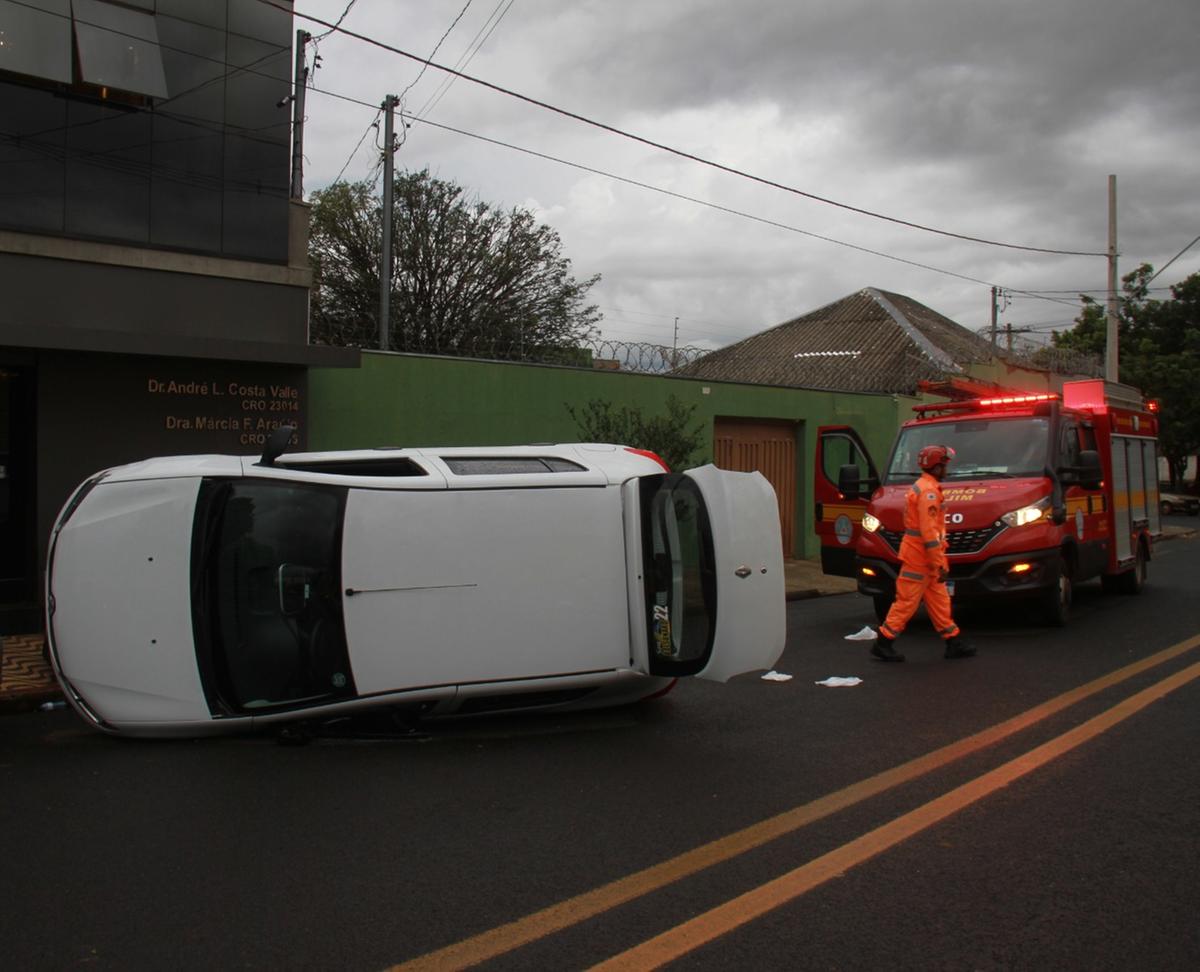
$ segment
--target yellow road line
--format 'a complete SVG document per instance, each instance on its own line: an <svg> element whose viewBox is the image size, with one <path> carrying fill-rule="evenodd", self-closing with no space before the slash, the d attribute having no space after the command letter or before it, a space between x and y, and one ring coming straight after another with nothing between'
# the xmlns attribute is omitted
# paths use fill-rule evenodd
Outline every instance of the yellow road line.
<svg viewBox="0 0 1200 972"><path fill-rule="evenodd" d="M840 847L796 869L606 961L593 967L593 972L658 968L798 897L904 841L1105 732L1181 686L1200 677L1200 663L1196 663L1135 694L1066 733Z"/></svg>
<svg viewBox="0 0 1200 972"><path fill-rule="evenodd" d="M1085 699L1200 646L1200 636L1195 636L1058 696L983 731L665 861L497 927L392 967L398 971L463 969L495 957L572 926L795 831L818 820L926 774L1002 740Z"/></svg>

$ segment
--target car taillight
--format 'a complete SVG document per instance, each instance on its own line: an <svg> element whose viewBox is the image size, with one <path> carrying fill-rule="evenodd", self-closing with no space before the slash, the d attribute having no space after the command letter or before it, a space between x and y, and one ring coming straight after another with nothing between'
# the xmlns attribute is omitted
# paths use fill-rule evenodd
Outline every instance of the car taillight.
<svg viewBox="0 0 1200 972"><path fill-rule="evenodd" d="M625 447L628 452L648 458L659 464L665 471L670 472L670 468L666 462L658 455L652 451L629 447Z"/></svg>

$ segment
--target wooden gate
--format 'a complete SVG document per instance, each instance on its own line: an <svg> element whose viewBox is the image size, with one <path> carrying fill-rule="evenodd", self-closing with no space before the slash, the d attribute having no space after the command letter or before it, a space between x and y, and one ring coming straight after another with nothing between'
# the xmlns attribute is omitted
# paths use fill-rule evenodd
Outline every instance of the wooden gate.
<svg viewBox="0 0 1200 972"><path fill-rule="evenodd" d="M796 424L792 422L720 418L714 420L714 464L719 468L735 471L758 471L770 482L777 493L784 558L792 558L794 553L796 493Z"/></svg>

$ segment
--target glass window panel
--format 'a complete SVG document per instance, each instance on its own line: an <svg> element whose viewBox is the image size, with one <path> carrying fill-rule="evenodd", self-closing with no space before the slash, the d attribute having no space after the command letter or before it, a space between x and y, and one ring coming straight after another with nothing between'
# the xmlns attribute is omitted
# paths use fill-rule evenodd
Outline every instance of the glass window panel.
<svg viewBox="0 0 1200 972"><path fill-rule="evenodd" d="M208 123L181 119L155 112L153 125L154 139L151 179L151 209L150 242L157 245L214 253L221 251L221 224L223 189L223 137L218 128Z"/></svg>
<svg viewBox="0 0 1200 972"><path fill-rule="evenodd" d="M168 95L154 15L93 0L72 0L75 20L75 30L82 80L90 84L162 98Z"/></svg>
<svg viewBox="0 0 1200 972"><path fill-rule="evenodd" d="M22 0L18 3L11 0L0 0L0 69L68 84L72 79L72 57L69 0Z"/></svg>
<svg viewBox="0 0 1200 972"><path fill-rule="evenodd" d="M0 224L17 229L62 232L64 227L64 145L66 125L66 102L49 91L23 85L0 83Z"/></svg>
<svg viewBox="0 0 1200 972"><path fill-rule="evenodd" d="M155 112L168 112L219 124L223 122L226 66L225 61L225 36L222 32L160 15L157 20L166 85L171 94L168 98L155 104Z"/></svg>
<svg viewBox="0 0 1200 972"><path fill-rule="evenodd" d="M284 46L263 44L230 34L228 46L228 75L226 83L226 121L232 127L260 133L271 132L282 141L287 142L291 110L289 105L279 105L291 92L294 66L290 43Z"/></svg>
<svg viewBox="0 0 1200 972"><path fill-rule="evenodd" d="M257 0L228 0L229 33L258 39L278 45L291 45L294 33L291 10L282 7L292 7L291 3L268 4Z"/></svg>
<svg viewBox="0 0 1200 972"><path fill-rule="evenodd" d="M66 232L145 243L149 236L149 198L151 151L151 114L84 101L72 101L68 107Z"/></svg>
<svg viewBox="0 0 1200 972"><path fill-rule="evenodd" d="M287 260L289 161L287 143L269 143L258 137L243 137L230 134L225 139L225 191L223 215L223 253L282 262Z"/></svg>
<svg viewBox="0 0 1200 972"><path fill-rule="evenodd" d="M226 25L226 3L219 0L157 0L156 9L160 17L165 15L219 29L223 32Z"/></svg>

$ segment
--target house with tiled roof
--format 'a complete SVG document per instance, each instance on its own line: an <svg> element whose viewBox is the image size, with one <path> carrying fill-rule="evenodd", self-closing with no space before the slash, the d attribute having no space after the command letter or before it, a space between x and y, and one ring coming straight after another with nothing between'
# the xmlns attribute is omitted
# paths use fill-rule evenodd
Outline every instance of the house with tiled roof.
<svg viewBox="0 0 1200 972"><path fill-rule="evenodd" d="M709 380L842 391L916 394L922 383L935 383L967 373L969 365L986 363L994 359L991 343L951 319L906 296L870 287L711 353L673 371L678 376Z"/></svg>

